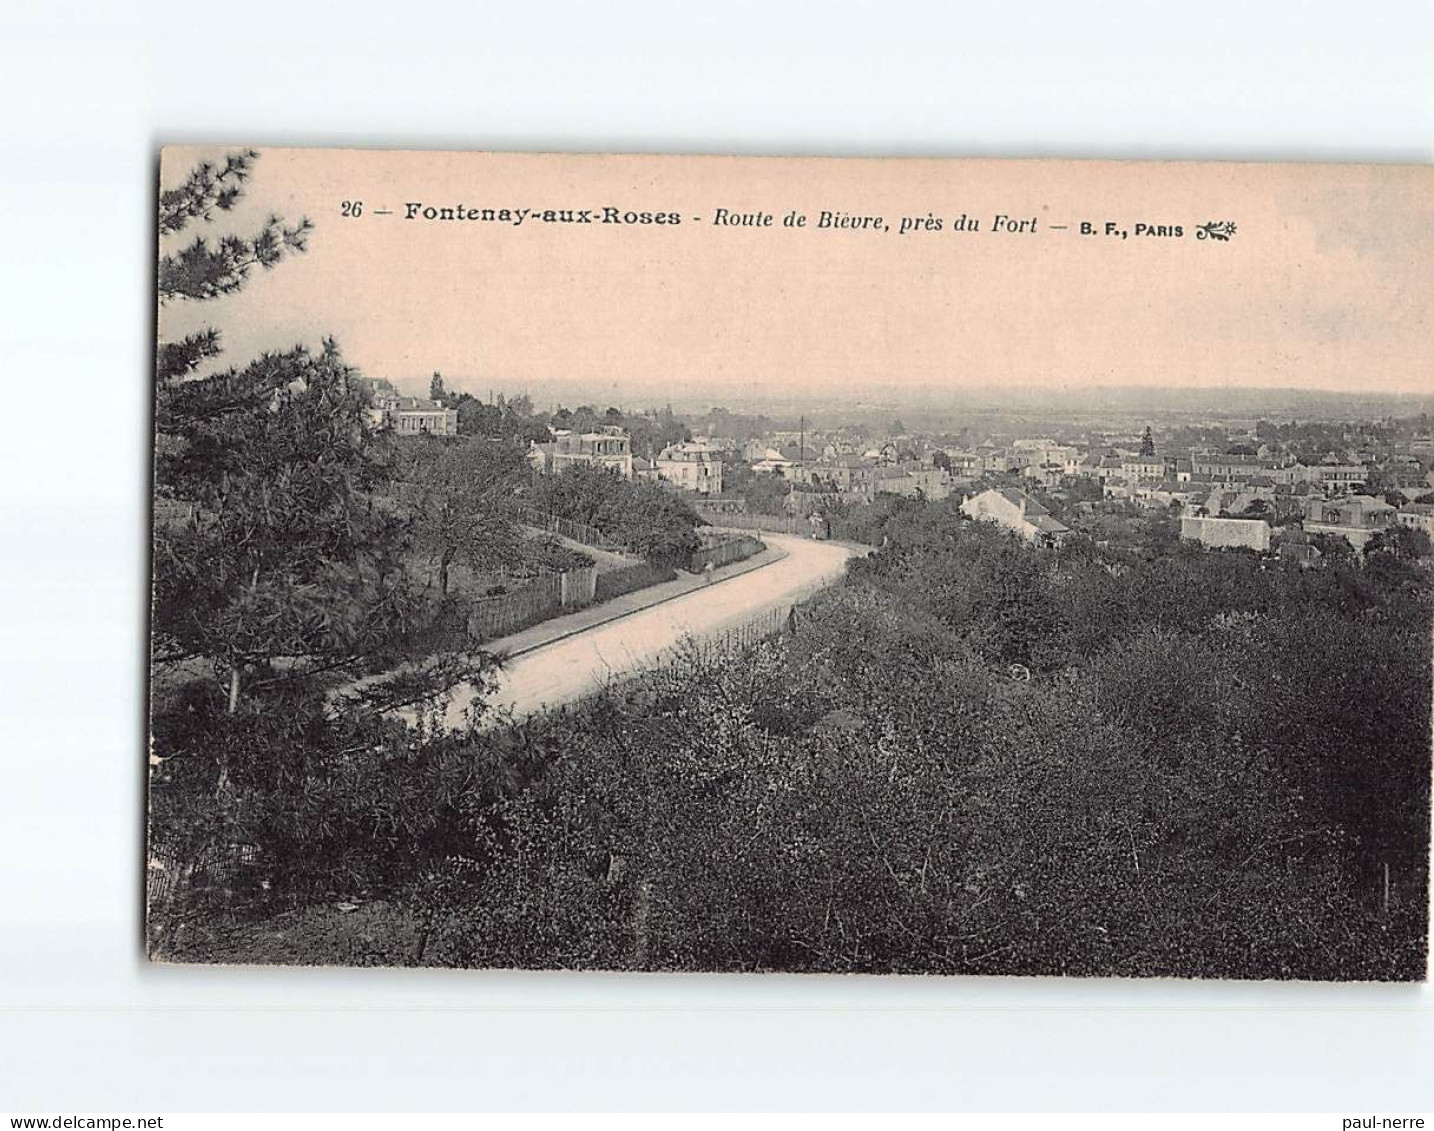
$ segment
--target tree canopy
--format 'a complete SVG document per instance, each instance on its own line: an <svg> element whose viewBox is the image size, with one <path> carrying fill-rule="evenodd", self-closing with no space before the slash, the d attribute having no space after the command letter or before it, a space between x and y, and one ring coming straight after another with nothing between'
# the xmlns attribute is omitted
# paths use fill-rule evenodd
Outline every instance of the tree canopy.
<svg viewBox="0 0 1434 1131"><path fill-rule="evenodd" d="M221 334L211 328L175 341L161 341L157 351L153 640L157 663L196 658L211 664L226 685L228 711L239 709L245 673L282 665L289 674L357 665L409 632L424 614L422 598L403 569L404 523L375 495L393 474L392 438L371 430L365 417L368 392L331 339L316 352L301 346L206 375L200 366L221 354ZM257 153L245 150L197 166L182 183L160 192L159 303L204 302L244 287L255 264L266 270L304 249L312 225L305 219L291 225L274 215L252 238L215 231L210 227L242 197L254 172Z"/></svg>

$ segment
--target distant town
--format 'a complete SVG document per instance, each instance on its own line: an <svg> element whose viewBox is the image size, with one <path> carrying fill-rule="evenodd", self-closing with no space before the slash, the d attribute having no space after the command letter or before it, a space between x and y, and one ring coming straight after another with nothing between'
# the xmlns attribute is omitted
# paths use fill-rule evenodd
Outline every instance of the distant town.
<svg viewBox="0 0 1434 1131"><path fill-rule="evenodd" d="M996 523L1033 543L1054 546L1074 532L1098 528L1094 518L1115 504L1178 515L1180 539L1215 548L1242 548L1313 564L1336 542L1358 553L1374 538L1400 527L1434 537L1434 435L1428 415L1341 422L1212 418L1199 424L1152 422L1140 430L1081 422L1042 435L999 426L925 432L901 421L814 425L715 408L686 418L669 409L638 412L555 405L547 414L535 412L528 397L484 401L447 389L437 374L428 398L401 395L389 380L374 379L371 418L403 435L506 437L517 422L527 428L527 461L536 472L554 474L577 464L603 468L629 481L654 481L691 494L699 513L725 524L829 536L831 515L888 495L936 502L958 494L963 515Z"/></svg>

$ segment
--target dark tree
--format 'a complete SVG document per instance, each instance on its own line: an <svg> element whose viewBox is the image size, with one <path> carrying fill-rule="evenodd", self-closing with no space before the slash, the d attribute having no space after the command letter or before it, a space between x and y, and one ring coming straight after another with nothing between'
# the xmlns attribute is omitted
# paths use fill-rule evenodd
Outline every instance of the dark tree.
<svg viewBox="0 0 1434 1131"><path fill-rule="evenodd" d="M173 387L160 401L157 424L166 443L156 457L156 489L161 498L185 505L185 522L161 522L156 529L154 569L154 642L161 658L204 657L226 679L230 713L238 709L244 673L283 657L286 664L333 666L377 650L406 620L407 593L397 552L403 533L395 519L370 505L370 492L387 473L383 450L388 438L365 427L363 391L331 340L317 356L302 348L262 357L246 367Z"/></svg>
<svg viewBox="0 0 1434 1131"><path fill-rule="evenodd" d="M412 500L415 545L436 564L439 594L449 594L451 567L458 561L477 571L512 565L520 559L519 534L504 500L528 477L521 448L478 440L440 446L418 445L412 453L413 465L405 496Z"/></svg>
<svg viewBox="0 0 1434 1131"><path fill-rule="evenodd" d="M165 250L159 258L157 288L161 306L177 300L204 301L237 292L248 279L252 268L273 269L286 254L304 252L313 224L305 217L292 226L273 214L255 235L199 233L176 250ZM216 212L229 212L241 198L259 155L255 150L245 150L229 154L221 165L203 161L179 185L160 191L158 205L158 231L162 241L175 237L195 223L212 223ZM203 362L218 356L222 349L219 331L209 328L157 346L156 373L160 387L193 374Z"/></svg>
<svg viewBox="0 0 1434 1131"><path fill-rule="evenodd" d="M504 425L505 413L495 405L486 404L470 396L461 395L457 404L460 434L496 439L502 437L505 433Z"/></svg>
<svg viewBox="0 0 1434 1131"><path fill-rule="evenodd" d="M366 427L367 392L330 339L316 355L302 346L206 377L195 375L200 364L220 351L219 333L211 329L175 342L160 342L157 359L153 648L156 662L188 658L206 660L225 684L228 713L238 711L246 675L279 664L288 675L352 665L387 646L420 616L400 559L406 533L397 517L375 505L374 494L391 474L391 438ZM289 226L276 216L253 239L201 232L176 252L162 252L159 264L160 304L202 301L239 290L255 263L269 270L286 254L303 251L310 222ZM234 206L250 178L258 154L243 150L219 164L201 163L180 186L159 193L159 227L170 239Z"/></svg>
<svg viewBox="0 0 1434 1131"><path fill-rule="evenodd" d="M1320 552L1322 560L1329 563L1352 561L1355 556L1355 551L1347 539L1341 535L1320 532L1310 535L1309 544Z"/></svg>
<svg viewBox="0 0 1434 1131"><path fill-rule="evenodd" d="M1365 547L1366 557L1377 554L1388 554L1400 560L1408 561L1430 556L1431 552L1431 540L1428 534L1417 528L1400 525L1378 532L1369 540Z"/></svg>

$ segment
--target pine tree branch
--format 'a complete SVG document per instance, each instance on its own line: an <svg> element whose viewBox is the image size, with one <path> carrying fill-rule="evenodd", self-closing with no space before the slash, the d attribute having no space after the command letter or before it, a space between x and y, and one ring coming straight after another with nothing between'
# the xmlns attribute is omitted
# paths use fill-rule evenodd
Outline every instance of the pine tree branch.
<svg viewBox="0 0 1434 1131"><path fill-rule="evenodd" d="M161 256L158 267L158 291L161 304L176 298L206 301L237 292L246 282L250 269L256 265L268 270L277 265L285 255L304 252L314 224L306 217L294 226L285 226L280 217L271 216L262 230L253 239L225 235L212 248L207 237L200 235L178 253Z"/></svg>
<svg viewBox="0 0 1434 1131"><path fill-rule="evenodd" d="M204 361L217 356L223 351L219 332L211 327L173 342L159 343L156 353L156 378L162 384L176 381L189 375Z"/></svg>
<svg viewBox="0 0 1434 1131"><path fill-rule="evenodd" d="M213 210L229 211L242 196L243 188L259 155L256 150L248 149L227 155L221 168L209 162L200 163L179 186L159 193L158 228L160 236L172 234L181 230L195 219L212 220Z"/></svg>

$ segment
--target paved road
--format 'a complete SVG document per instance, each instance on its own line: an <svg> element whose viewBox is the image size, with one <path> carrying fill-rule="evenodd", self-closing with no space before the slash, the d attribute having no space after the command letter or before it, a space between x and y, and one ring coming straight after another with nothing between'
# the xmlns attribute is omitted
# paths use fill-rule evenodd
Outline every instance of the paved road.
<svg viewBox="0 0 1434 1131"><path fill-rule="evenodd" d="M840 577L855 551L845 546L776 534L762 534L764 540L787 551L787 556L765 567L711 585L666 602L541 647L510 660L490 701L497 707L511 707L517 718L583 696L615 678L652 665L663 652L687 636L700 638L732 627L771 609L785 609ZM459 726L472 696L459 694L449 708L448 723Z"/></svg>

